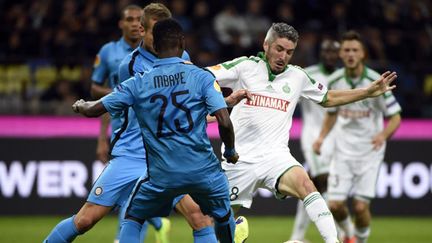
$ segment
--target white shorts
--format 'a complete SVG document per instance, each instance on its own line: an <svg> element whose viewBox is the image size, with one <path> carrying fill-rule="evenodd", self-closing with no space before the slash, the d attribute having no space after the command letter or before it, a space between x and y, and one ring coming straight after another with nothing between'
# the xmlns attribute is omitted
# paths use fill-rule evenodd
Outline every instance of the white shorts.
<svg viewBox="0 0 432 243"><path fill-rule="evenodd" d="M329 173L330 163L332 159L334 152L334 144L325 142L322 146L321 149L321 153L322 154L318 155L311 149L303 150L303 154L305 158L305 162L306 162L309 169L309 172L312 178L314 178L322 174L326 174Z"/></svg>
<svg viewBox="0 0 432 243"><path fill-rule="evenodd" d="M351 193L355 198L368 201L376 196L376 185L380 166L384 156L384 154L379 152L380 153L371 153L369 156L360 158L352 158L352 156L346 156L336 152L334 159L331 164L328 181L328 199L335 201L345 201Z"/></svg>
<svg viewBox="0 0 432 243"><path fill-rule="evenodd" d="M239 205L249 209L252 204L254 194L258 188L264 188L270 190L275 194L277 193L276 184L280 176L289 169L294 166L302 166L289 152L278 153L263 157L263 161L255 163L239 160L236 164L230 164L223 161L222 166L228 178L230 189L230 197L231 205Z"/></svg>

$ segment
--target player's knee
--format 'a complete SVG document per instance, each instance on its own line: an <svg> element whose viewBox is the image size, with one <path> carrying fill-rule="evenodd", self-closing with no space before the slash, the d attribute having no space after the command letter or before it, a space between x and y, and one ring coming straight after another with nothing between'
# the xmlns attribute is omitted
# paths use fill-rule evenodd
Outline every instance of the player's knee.
<svg viewBox="0 0 432 243"><path fill-rule="evenodd" d="M210 217L205 215L204 215L199 211L200 212L195 212L190 214L189 217L188 216L190 226L195 230L197 230L201 229L205 227L212 226L212 221Z"/></svg>
<svg viewBox="0 0 432 243"><path fill-rule="evenodd" d="M330 210L333 214L339 214L339 213L343 208L343 202L335 201L330 201L329 203L328 201L328 206Z"/></svg>
<svg viewBox="0 0 432 243"><path fill-rule="evenodd" d="M75 218L75 223L77 230L81 233L87 232L89 230L96 224L97 220L96 220L92 217L88 215L82 215L80 216Z"/></svg>
<svg viewBox="0 0 432 243"><path fill-rule="evenodd" d="M355 202L353 206L353 210L356 215L362 215L368 212L369 208L369 207L368 203L364 202L360 202L359 201Z"/></svg>

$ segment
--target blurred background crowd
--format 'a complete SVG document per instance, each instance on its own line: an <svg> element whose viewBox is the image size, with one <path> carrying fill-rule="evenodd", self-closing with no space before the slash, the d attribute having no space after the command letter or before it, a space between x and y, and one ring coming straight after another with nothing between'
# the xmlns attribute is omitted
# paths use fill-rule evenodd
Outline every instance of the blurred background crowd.
<svg viewBox="0 0 432 243"><path fill-rule="evenodd" d="M295 0L275 1L253 0L223 0L215 1L193 0L171 0L162 2L168 6L176 19L180 22L187 33L187 49L194 63L201 66L211 65L243 55L254 55L262 49L262 42L268 29L272 22L285 22L292 25L299 31L300 37L298 46L291 63L304 67L318 62L318 50L320 42L324 37L337 38L348 29L354 29L360 32L367 42L368 54L368 66L380 71L393 70L399 72L395 94L403 107L403 117L432 118L432 0ZM66 115L71 113L70 104L78 98L90 99L89 92L93 60L99 49L106 42L118 39L121 34L117 23L120 17L120 10L125 6L132 3L144 6L151 1L109 0L24 0L6 1L0 0L0 114L49 114Z"/></svg>

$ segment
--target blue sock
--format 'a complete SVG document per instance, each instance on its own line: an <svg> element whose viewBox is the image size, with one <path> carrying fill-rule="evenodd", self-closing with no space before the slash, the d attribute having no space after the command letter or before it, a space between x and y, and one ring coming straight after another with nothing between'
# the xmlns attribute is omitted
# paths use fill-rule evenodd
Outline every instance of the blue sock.
<svg viewBox="0 0 432 243"><path fill-rule="evenodd" d="M147 220L151 225L153 225L156 230L159 230L162 226L162 224L161 217L154 217L156 218L151 218Z"/></svg>
<svg viewBox="0 0 432 243"><path fill-rule="evenodd" d="M140 243L140 232L142 228L142 224L130 219L124 219L122 223L119 239L121 243Z"/></svg>
<svg viewBox="0 0 432 243"><path fill-rule="evenodd" d="M217 222L217 220L215 220L215 227L216 233L220 242L221 243L232 243L234 242L235 222L235 221L232 215L231 215L228 221L226 221L222 223Z"/></svg>
<svg viewBox="0 0 432 243"><path fill-rule="evenodd" d="M63 220L63 221L57 224L44 241L44 242L55 243L64 243L71 242L80 234L77 229L73 221L74 221L75 215Z"/></svg>
<svg viewBox="0 0 432 243"><path fill-rule="evenodd" d="M217 239L215 233L214 227L210 226L208 226L198 230L194 230L193 233L194 239L194 243L217 243Z"/></svg>
<svg viewBox="0 0 432 243"><path fill-rule="evenodd" d="M140 241L143 242L144 242L146 237L148 227L148 223L146 220L142 226L140 234Z"/></svg>
<svg viewBox="0 0 432 243"><path fill-rule="evenodd" d="M123 207L119 207L118 210L118 227L116 237L117 240L121 239L120 238L120 233L122 224L126 211L127 207L125 206Z"/></svg>

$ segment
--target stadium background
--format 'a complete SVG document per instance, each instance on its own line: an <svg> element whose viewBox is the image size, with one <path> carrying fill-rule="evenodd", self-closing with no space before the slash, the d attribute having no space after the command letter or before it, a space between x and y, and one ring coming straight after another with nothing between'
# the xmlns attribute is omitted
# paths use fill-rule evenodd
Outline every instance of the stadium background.
<svg viewBox="0 0 432 243"><path fill-rule="evenodd" d="M103 44L121 37L117 24L120 9L131 2L143 6L151 1L53 0L29 0L25 1L0 1L0 189L0 225L11 223L25 215L46 215L69 214L77 210L84 200L92 180L101 169L101 164L95 160L95 149L98 120L81 118L73 114L70 106L78 98L89 99L90 78L94 56ZM253 0L219 1L197 1L173 0L164 2L187 32L187 49L194 63L203 67L243 55L254 55L259 51L266 31L272 22L282 21L293 25L300 32L300 40L292 63L304 67L317 62L319 42L326 37L336 38L347 29L356 29L364 36L368 49L368 65L376 70L383 71L388 69L397 71L399 76L395 95L402 106L404 119L398 136L389 143L386 158L387 163L381 171L379 196L373 203L373 211L379 221L384 216L397 217L393 222L408 222L411 216L422 217L409 226L421 225L432 226L432 152L432 16L432 1L421 0L413 1L406 0L388 1L383 0L349 1L312 0L268 1ZM248 215L283 216L291 221L295 206L295 200L275 201L264 191L259 191L252 211L244 211ZM20 241L4 227L0 227L0 242L34 242L34 238ZM301 161L298 138L295 134L289 143L294 155ZM55 218L44 229L34 233L41 239L55 223ZM432 233L426 232L419 242L432 242ZM291 226L283 226L281 230L287 239ZM390 227L391 223L375 230L378 234ZM416 228L411 235L414 240L421 228ZM35 216L24 220L29 221L41 219ZM375 238L371 238L371 242L386 242ZM211 140L216 144L221 142L215 137Z"/></svg>

